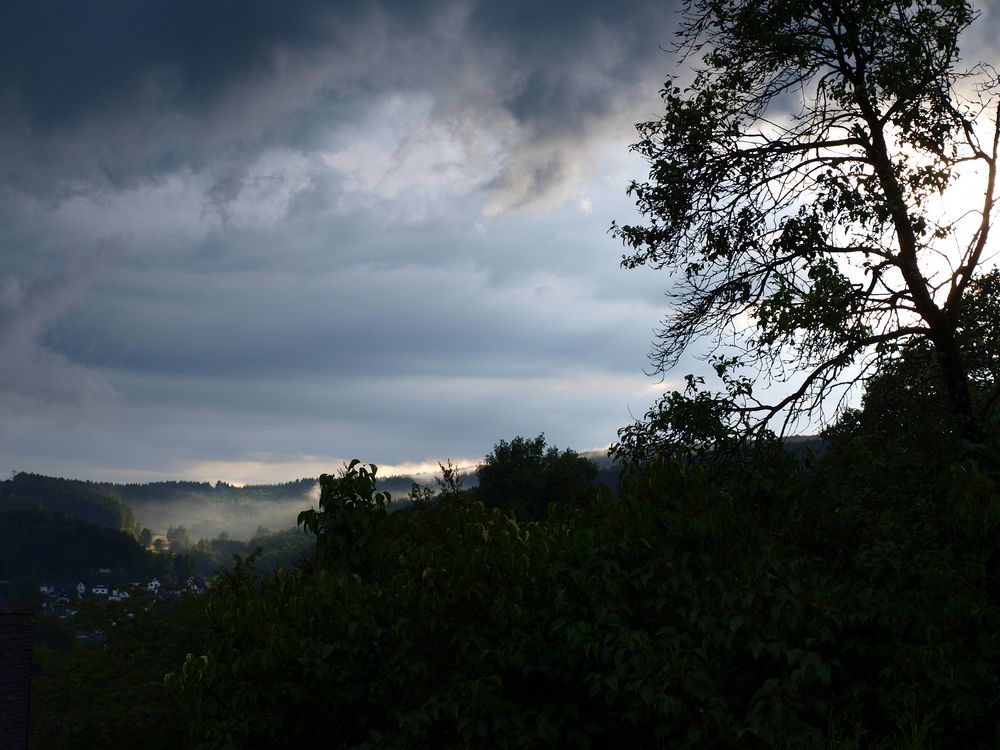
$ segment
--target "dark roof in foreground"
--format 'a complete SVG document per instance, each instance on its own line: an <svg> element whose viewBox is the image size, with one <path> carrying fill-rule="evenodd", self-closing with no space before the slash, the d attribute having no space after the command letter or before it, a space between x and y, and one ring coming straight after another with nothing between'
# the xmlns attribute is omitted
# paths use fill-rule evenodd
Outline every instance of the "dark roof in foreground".
<svg viewBox="0 0 1000 750"><path fill-rule="evenodd" d="M20 750L27 747L30 679L32 658L33 616L29 614L18 614L0 613L0 747L4 750Z"/></svg>

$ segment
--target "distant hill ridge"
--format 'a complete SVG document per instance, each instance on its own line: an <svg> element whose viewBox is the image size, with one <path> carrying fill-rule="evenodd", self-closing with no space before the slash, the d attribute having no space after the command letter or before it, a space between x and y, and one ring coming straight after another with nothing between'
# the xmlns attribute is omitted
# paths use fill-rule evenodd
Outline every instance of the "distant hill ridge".
<svg viewBox="0 0 1000 750"><path fill-rule="evenodd" d="M309 492L315 485L317 479L303 478L281 483L267 484L251 484L239 486L220 481L213 483L205 481L160 481L144 483L118 483L69 480L93 489L102 494L127 504L151 502L168 502L175 499L189 499L193 497L202 497L219 502L228 502L282 500Z"/></svg>
<svg viewBox="0 0 1000 750"><path fill-rule="evenodd" d="M101 491L99 486L89 482L56 478L22 472L10 479L0 482L0 509L31 509L63 514L70 517L113 529L136 529L136 520L132 509L119 499Z"/></svg>
<svg viewBox="0 0 1000 750"><path fill-rule="evenodd" d="M153 503L166 503L194 500L209 503L234 504L285 500L306 495L316 487L316 479L302 479L270 485L248 485L240 487L221 482L169 481L124 484L72 479L22 472L8 480L0 481L0 509L29 508L57 513L110 528L139 531L139 524L132 507Z"/></svg>
<svg viewBox="0 0 1000 750"><path fill-rule="evenodd" d="M138 531L140 525L132 508L138 508L140 512L152 505L188 501L213 505L239 506L251 503L267 503L301 499L305 508L317 486L317 478L303 478L281 483L236 486L225 482L191 481L162 481L143 483L119 483L59 478L22 472L8 480L0 481L0 510L10 508L31 508L59 513L110 528ZM436 489L436 480L440 472L419 473L379 476L378 486L391 494L394 500L404 500L414 483ZM594 462L599 470L598 482L612 487L617 483L618 466L608 455L606 450L580 451L581 456ZM803 454L808 448L820 455L825 448L824 440L814 435L786 437L785 442L789 450ZM478 484L477 465L459 467L459 476L465 488L472 488Z"/></svg>

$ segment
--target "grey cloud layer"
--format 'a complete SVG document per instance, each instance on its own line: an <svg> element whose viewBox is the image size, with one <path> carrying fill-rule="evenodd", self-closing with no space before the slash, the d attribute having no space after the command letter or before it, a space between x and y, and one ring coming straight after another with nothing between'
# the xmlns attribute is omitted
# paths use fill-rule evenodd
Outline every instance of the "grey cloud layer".
<svg viewBox="0 0 1000 750"><path fill-rule="evenodd" d="M40 340L53 321L57 320L69 307L80 299L101 262L101 253L90 253L62 270L33 279L28 283L13 275L0 276L0 408L5 412L29 410L44 402L66 403L84 407L95 401L106 401L113 397L113 388L98 374L73 364L62 355L42 345Z"/></svg>
<svg viewBox="0 0 1000 750"><path fill-rule="evenodd" d="M438 124L485 134L500 143L504 158L480 186L503 206L523 204L574 177L588 140L609 126L620 127L623 105L656 91L648 84L663 77L657 44L664 42L673 16L665 5L641 0L630 2L384 2L379 3L159 2L146 1L87 4L64 2L6 4L0 15L0 133L7 152L15 156L3 171L4 182L48 197L97 185L118 189L184 168L205 169L218 162L239 164L276 142L310 152L339 124L359 117L376 96L391 91L429 93ZM218 201L239 186L239 168L227 167L208 197Z"/></svg>
<svg viewBox="0 0 1000 750"><path fill-rule="evenodd" d="M473 0L285 3L124 0L95 4L62 2L5 4L0 13L0 298L0 437L17 432L18 442L0 441L0 460L24 469L96 477L199 476L206 466L243 466L255 480L291 478L248 466L272 462L290 472L312 453L335 461L356 455L387 462L485 453L496 439L545 431L559 444L588 449L611 439L631 405L646 408L641 372L648 335L660 314L662 280L620 274L606 226L631 205L622 192L633 167L626 152L633 122L651 115L667 61L657 45L669 41L673 12L652 0L553 2Z"/></svg>

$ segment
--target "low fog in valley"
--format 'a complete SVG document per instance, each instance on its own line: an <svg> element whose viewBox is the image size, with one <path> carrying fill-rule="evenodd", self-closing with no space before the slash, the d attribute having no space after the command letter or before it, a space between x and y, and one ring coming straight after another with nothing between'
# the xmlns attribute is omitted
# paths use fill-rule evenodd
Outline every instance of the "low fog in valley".
<svg viewBox="0 0 1000 750"><path fill-rule="evenodd" d="M154 500L146 502L131 504L137 518L141 524L155 532L164 533L171 527L185 526L193 540L216 538L225 531L232 539L248 540L255 536L261 527L271 531L278 531L295 527L298 513L306 509L318 499L318 484L315 492L273 501L250 500L234 501L220 500L207 495L193 494L188 497L164 502Z"/></svg>
<svg viewBox="0 0 1000 750"><path fill-rule="evenodd" d="M260 530L279 531L295 527L298 513L319 504L319 484L312 480L299 480L287 485L261 485L242 488L226 485L199 484L197 490L184 492L171 491L158 496L154 491L141 499L130 497L123 498L132 509L139 524L157 533L165 533L171 527L185 526L192 540L217 538L223 532L233 539L248 540L257 535ZM414 482L436 489L436 476L433 472L419 474L379 477L378 489L389 492L394 503L404 502ZM474 467L461 468L461 477L464 487L473 487L477 482ZM301 491L283 491L287 487L300 487L304 484L309 488Z"/></svg>

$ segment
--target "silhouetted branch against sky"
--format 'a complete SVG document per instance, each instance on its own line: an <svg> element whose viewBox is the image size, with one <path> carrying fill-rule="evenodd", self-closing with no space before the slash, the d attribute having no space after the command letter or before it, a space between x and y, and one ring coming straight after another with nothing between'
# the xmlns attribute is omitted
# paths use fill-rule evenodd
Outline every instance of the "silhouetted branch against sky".
<svg viewBox="0 0 1000 750"><path fill-rule="evenodd" d="M689 85L669 79L663 93L663 115L640 125L636 151L650 163L649 177L630 186L644 221L614 228L627 249L621 265L665 270L673 282L670 310L658 332L652 355L654 371L669 372L694 345L704 346L735 401L762 426L795 426L797 417L813 415L837 385L864 381L857 377L917 340L934 345L954 411L975 422L968 377L957 335L960 302L971 279L990 263L1000 129L1000 75L989 59L968 61L961 56L968 30L985 21L969 3L951 1L877 5L806 0L789 3L692 1L686 7L676 56L691 72ZM754 379L788 384L786 391L748 391L746 372Z"/></svg>

